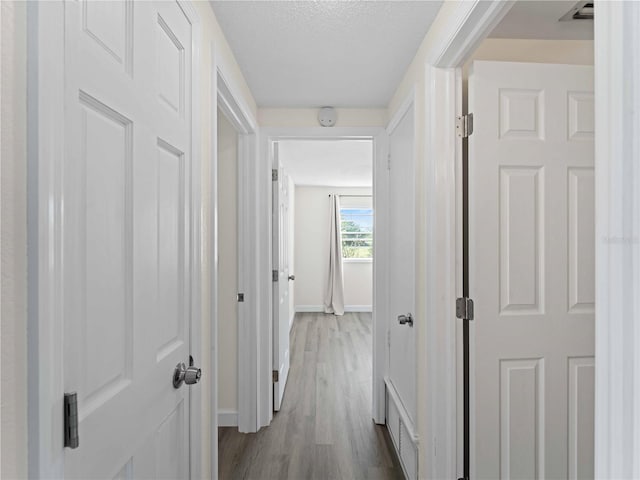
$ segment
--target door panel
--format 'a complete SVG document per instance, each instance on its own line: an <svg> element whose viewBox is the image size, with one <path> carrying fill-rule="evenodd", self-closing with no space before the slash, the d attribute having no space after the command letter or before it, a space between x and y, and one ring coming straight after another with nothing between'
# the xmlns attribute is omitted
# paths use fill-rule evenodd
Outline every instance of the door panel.
<svg viewBox="0 0 640 480"><path fill-rule="evenodd" d="M131 268L132 246L125 231L132 218L132 206L127 194L132 181L131 174L132 159L127 144L131 129L131 122L86 95L80 95L79 104L81 131L77 138L84 153L84 161L79 172L85 185L83 195L79 198L84 204L84 218L78 218L79 227L86 231L86 239L79 239L77 246L84 250L83 256L86 260L86 268L84 272L84 285L79 285L84 294L84 305L79 306L84 310L86 319L80 339L83 346L80 356L86 372L82 377L85 400L82 408L91 411L120 391L130 382L132 370L132 342L133 326L132 303L132 272Z"/></svg>
<svg viewBox="0 0 640 480"><path fill-rule="evenodd" d="M470 293L475 302L475 319L471 324L471 473L474 478L593 478L594 333L594 225L593 68L577 66L488 62L474 62L469 81L469 109L474 115L474 131L469 140L469 259Z"/></svg>
<svg viewBox="0 0 640 480"><path fill-rule="evenodd" d="M389 319L389 379L394 386L415 428L416 416L416 352L415 347L417 326L400 325L397 319L398 315L415 314L415 194L414 125L414 111L412 106L389 136L390 160L389 182L390 254L390 309L391 315Z"/></svg>
<svg viewBox="0 0 640 480"><path fill-rule="evenodd" d="M158 329L157 360L159 361L184 344L185 340L185 326L183 320L185 311L184 282L181 272L185 272L184 241L185 216L184 179L184 162L182 153L159 141L157 148L157 200L158 262L162 266L158 281Z"/></svg>
<svg viewBox="0 0 640 480"><path fill-rule="evenodd" d="M65 4L65 157L60 194L64 203L62 247L63 251L64 369L65 391L78 393L80 447L65 450L65 478L189 478L189 389L172 387L174 366L189 359L190 238L191 112L191 25L176 2L94 2L84 1Z"/></svg>
<svg viewBox="0 0 640 480"><path fill-rule="evenodd" d="M288 376L290 362L289 353L289 303L289 212L289 185L288 178L283 169L278 154L278 144L274 143L274 168L278 173L278 180L273 182L272 214L273 218L273 269L277 271L277 280L273 286L273 370L278 372L278 381L273 383L273 407L276 412L280 410Z"/></svg>

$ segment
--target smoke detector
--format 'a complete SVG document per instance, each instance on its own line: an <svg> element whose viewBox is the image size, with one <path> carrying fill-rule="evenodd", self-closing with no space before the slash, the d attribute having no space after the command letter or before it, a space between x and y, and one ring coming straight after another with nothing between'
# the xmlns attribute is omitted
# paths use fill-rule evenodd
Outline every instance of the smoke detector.
<svg viewBox="0 0 640 480"><path fill-rule="evenodd" d="M560 21L583 20L594 20L594 2L589 2L581 1L576 4L564 15L559 19Z"/></svg>
<svg viewBox="0 0 640 480"><path fill-rule="evenodd" d="M324 127L332 127L335 125L337 117L335 109L331 107L324 107L319 110L318 116L318 120L320 124Z"/></svg>

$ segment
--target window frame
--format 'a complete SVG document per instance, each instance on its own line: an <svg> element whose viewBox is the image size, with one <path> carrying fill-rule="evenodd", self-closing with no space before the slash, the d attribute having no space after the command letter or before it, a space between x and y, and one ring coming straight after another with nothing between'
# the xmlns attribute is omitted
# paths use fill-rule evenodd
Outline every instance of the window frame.
<svg viewBox="0 0 640 480"><path fill-rule="evenodd" d="M374 254L373 249L373 239L374 227L373 223L374 213L372 206L366 205L346 205L340 204L340 219L342 225L343 215L343 210L361 210L371 212L360 216L371 216L372 221L371 230L363 233L367 233L370 237L372 252L370 257L344 257L344 241L343 233L359 233L357 232L344 232L341 224L340 236L341 234L341 242L340 249L343 263L372 263ZM350 216L359 216L357 215L351 214Z"/></svg>

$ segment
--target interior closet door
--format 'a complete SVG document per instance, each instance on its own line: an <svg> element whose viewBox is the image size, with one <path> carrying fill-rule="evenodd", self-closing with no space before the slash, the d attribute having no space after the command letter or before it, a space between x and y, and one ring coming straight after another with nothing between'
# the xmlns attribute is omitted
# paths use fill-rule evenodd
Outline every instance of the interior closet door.
<svg viewBox="0 0 640 480"><path fill-rule="evenodd" d="M415 315L415 202L414 109L412 105L389 135L389 217L390 283L389 300L390 304L389 331L389 362L388 379L397 393L415 429L417 401L416 382L416 335L417 325L407 322L409 315Z"/></svg>

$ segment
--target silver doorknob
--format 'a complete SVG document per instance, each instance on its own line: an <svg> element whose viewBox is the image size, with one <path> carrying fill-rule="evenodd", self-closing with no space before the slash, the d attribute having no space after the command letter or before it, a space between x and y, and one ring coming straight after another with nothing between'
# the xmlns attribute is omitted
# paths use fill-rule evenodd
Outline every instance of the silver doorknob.
<svg viewBox="0 0 640 480"><path fill-rule="evenodd" d="M409 313L405 315L400 315L397 317L400 325L404 325L407 324L412 327L414 322L413 323L413 318L411 313Z"/></svg>
<svg viewBox="0 0 640 480"><path fill-rule="evenodd" d="M198 383L201 377L201 369L193 366L186 367L184 363L179 363L176 367L174 371L173 380L173 385L176 389L181 387L183 383L188 385L192 385Z"/></svg>
<svg viewBox="0 0 640 480"><path fill-rule="evenodd" d="M295 275L289 275L288 278L288 280L293 281L295 280Z"/></svg>

